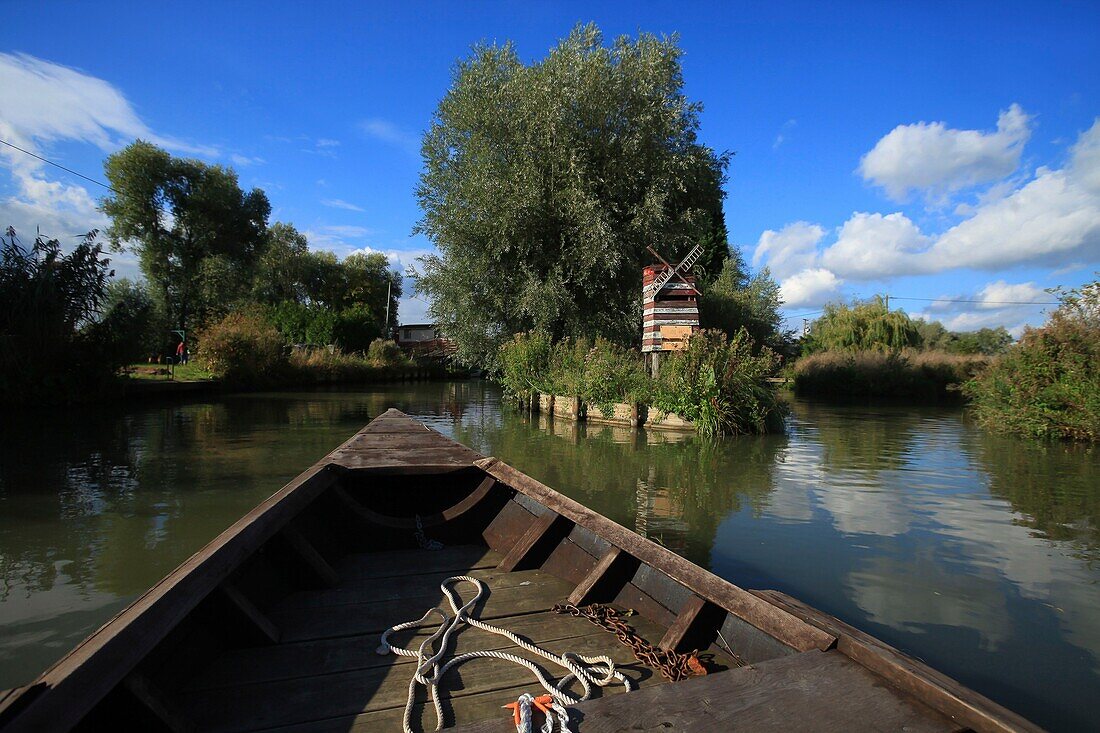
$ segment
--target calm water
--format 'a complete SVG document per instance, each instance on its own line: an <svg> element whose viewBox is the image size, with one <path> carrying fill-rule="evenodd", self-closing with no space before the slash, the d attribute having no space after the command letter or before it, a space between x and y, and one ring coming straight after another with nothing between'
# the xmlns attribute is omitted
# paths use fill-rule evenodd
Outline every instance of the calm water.
<svg viewBox="0 0 1100 733"><path fill-rule="evenodd" d="M990 436L971 426L959 410L900 408L840 408L795 402L786 435L715 440L529 418L501 406L497 389L483 382L407 385L361 391L260 394L220 397L216 401L0 415L0 688L23 684L257 503L379 413L394 405L482 452L496 456L744 587L784 590L907 651L1053 730L1095 728L1094 702L1100 697L1100 451Z"/></svg>

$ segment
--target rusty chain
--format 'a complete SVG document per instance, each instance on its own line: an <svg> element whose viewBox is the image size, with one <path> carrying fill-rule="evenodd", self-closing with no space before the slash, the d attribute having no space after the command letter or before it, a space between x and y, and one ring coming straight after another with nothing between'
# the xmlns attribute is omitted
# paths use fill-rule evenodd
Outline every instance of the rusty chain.
<svg viewBox="0 0 1100 733"><path fill-rule="evenodd" d="M568 603L555 605L551 610L555 613L566 614L587 619L594 624L615 635L620 642L631 649L636 659L641 663L659 671L667 680L678 681L690 677L705 675L707 671L699 657L699 650L684 654L658 648L642 637L629 625L622 620L620 611L603 604L591 604L581 607Z"/></svg>

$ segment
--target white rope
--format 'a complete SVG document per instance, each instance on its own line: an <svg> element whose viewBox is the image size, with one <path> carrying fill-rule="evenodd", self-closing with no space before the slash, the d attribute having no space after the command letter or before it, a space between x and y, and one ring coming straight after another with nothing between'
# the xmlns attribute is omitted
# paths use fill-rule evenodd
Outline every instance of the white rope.
<svg viewBox="0 0 1100 733"><path fill-rule="evenodd" d="M569 733L568 725L569 721L567 710L555 701L551 701L548 712L539 733L554 733L555 723L557 724L561 733ZM533 696L528 693L522 693L516 701L518 708L518 721L516 725L517 733L532 733L532 727L531 708L533 703L537 705Z"/></svg>
<svg viewBox="0 0 1100 733"><path fill-rule="evenodd" d="M441 609L431 608L419 619L398 624L382 633L378 654L392 653L417 659L417 666L410 684L404 719L404 733L412 733L411 719L416 687L419 683L428 688L437 716L437 730L442 730L444 722L439 690L444 676L449 669L475 658L497 658L520 665L530 670L561 709L560 714L568 721L564 705L573 705L590 697L594 686L603 687L618 681L629 691L633 689L630 680L615 669L614 662L607 656L590 657L568 652L559 656L537 646L508 630L490 625L468 614L485 593L486 587L480 580L467 576L454 576L443 581L440 586L455 615L452 619ZM548 678L540 667L530 660L510 653L490 650L469 652L458 655L441 665L439 660L446 654L451 636L463 623L506 638L516 645L566 669L569 673L556 682ZM423 625L435 613L442 619L439 628L423 641L416 651L390 645L387 640L392 633ZM477 587L477 595L460 607L450 585L466 581ZM565 685L574 678L583 686L584 694L579 698L574 698L564 691ZM441 636L440 648L433 655L426 654ZM553 729L543 726L546 733Z"/></svg>

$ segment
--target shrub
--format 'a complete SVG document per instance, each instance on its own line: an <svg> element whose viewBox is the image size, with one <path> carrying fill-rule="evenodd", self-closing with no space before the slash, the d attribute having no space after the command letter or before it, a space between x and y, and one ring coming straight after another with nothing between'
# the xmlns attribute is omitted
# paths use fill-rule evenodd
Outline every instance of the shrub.
<svg viewBox="0 0 1100 733"><path fill-rule="evenodd" d="M733 434L764 433L780 426L783 410L775 390L766 380L777 370L778 358L769 348L762 349L758 355L753 354L753 343L746 330L742 328L731 340L721 331L702 331L693 335L684 351L671 354L664 360L653 388L652 405L664 411L677 413L691 420L700 432L707 434L729 433Z"/></svg>
<svg viewBox="0 0 1100 733"><path fill-rule="evenodd" d="M1100 440L1100 280L1063 295L1060 306L1043 327L1026 331L1021 340L990 368L966 384L965 389L980 423L994 429L1037 437L1051 437L1093 441Z"/></svg>
<svg viewBox="0 0 1100 733"><path fill-rule="evenodd" d="M642 360L637 353L618 346L602 338L597 338L595 342L583 355L583 365L578 377L579 385L576 394L593 403L607 416L613 413L613 405L618 402L647 402L651 393L651 383Z"/></svg>
<svg viewBox="0 0 1100 733"><path fill-rule="evenodd" d="M235 311L207 328L198 335L199 346L197 357L202 365L212 374L231 383L256 385L274 383L286 374L288 363L284 338L258 311Z"/></svg>
<svg viewBox="0 0 1100 733"><path fill-rule="evenodd" d="M989 363L990 358L979 355L961 355L935 351L918 352L914 350L896 351L863 350L859 351L833 351L819 352L799 359L793 368L794 390L800 395L845 399L907 399L930 400L956 399L961 396L960 386Z"/></svg>
<svg viewBox="0 0 1100 733"><path fill-rule="evenodd" d="M409 360L399 346L392 340L378 338L370 343L367 353L367 360L376 367L395 367L409 365Z"/></svg>
<svg viewBox="0 0 1100 733"><path fill-rule="evenodd" d="M550 358L553 347L551 338L546 332L537 330L526 333L518 333L502 345L499 352L500 373L499 377L506 394L516 398L527 399L535 392L551 392L549 376Z"/></svg>

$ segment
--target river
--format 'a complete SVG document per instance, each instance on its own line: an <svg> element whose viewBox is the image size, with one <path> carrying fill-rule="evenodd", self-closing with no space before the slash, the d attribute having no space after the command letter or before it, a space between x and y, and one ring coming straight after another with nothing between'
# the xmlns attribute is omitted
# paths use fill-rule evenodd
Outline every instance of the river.
<svg viewBox="0 0 1100 733"><path fill-rule="evenodd" d="M710 440L688 434L636 431L527 416L502 405L498 389L484 381L395 385L354 390L227 395L181 403L155 403L0 413L0 689L25 683L269 494L388 407L395 406L487 455L494 455L743 587L783 590L893 644L1054 731L1095 728L1100 683L1100 450L1085 447L1037 443L984 433L958 409L901 407L838 407L794 400L785 434Z"/></svg>

